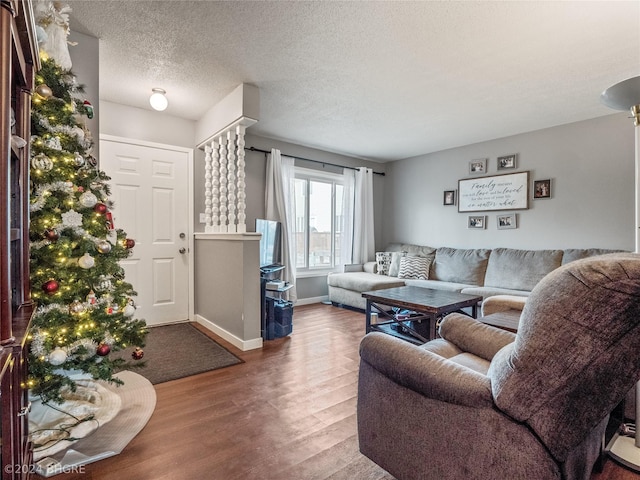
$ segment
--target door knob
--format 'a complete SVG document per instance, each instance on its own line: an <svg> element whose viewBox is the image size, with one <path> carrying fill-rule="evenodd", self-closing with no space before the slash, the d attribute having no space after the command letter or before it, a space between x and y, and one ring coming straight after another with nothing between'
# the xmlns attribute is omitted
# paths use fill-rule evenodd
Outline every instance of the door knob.
<svg viewBox="0 0 640 480"><path fill-rule="evenodd" d="M180 248L179 251L179 253L183 254L186 253L186 248L182 247L184 248Z"/></svg>

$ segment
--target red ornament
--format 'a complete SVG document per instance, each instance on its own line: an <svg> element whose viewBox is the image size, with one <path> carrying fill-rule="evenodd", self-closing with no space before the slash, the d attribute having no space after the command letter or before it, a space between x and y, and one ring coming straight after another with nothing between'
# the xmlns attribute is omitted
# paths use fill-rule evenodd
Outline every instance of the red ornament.
<svg viewBox="0 0 640 480"><path fill-rule="evenodd" d="M130 249L132 249L135 245L135 240L133 239L127 238L124 242L124 244L125 248Z"/></svg>
<svg viewBox="0 0 640 480"><path fill-rule="evenodd" d="M108 208L105 204L101 203L97 203L94 207L94 211L101 214L105 214L108 210Z"/></svg>
<svg viewBox="0 0 640 480"><path fill-rule="evenodd" d="M105 356L109 354L110 352L110 346L107 344L101 344L97 347L96 354L100 356Z"/></svg>
<svg viewBox="0 0 640 480"><path fill-rule="evenodd" d="M58 291L59 287L59 283L57 281L53 280L48 280L42 287L43 291L48 294L50 295L54 294Z"/></svg>
<svg viewBox="0 0 640 480"><path fill-rule="evenodd" d="M58 240L59 238L59 234L53 229L46 229L44 233L44 237L48 240L54 242Z"/></svg>
<svg viewBox="0 0 640 480"><path fill-rule="evenodd" d="M139 360L143 358L144 354L143 350L139 347L136 347L134 351L132 353L132 358L136 360Z"/></svg>

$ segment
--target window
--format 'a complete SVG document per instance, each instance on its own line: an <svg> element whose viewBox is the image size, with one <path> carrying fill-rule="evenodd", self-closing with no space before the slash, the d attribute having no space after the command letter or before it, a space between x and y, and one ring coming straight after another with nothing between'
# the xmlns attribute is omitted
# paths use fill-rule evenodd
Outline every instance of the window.
<svg viewBox="0 0 640 480"><path fill-rule="evenodd" d="M351 190L345 183L345 176L296 167L295 172L295 232L296 266L298 271L312 271L333 269L340 264L343 248L345 215L344 208L351 204L346 197Z"/></svg>

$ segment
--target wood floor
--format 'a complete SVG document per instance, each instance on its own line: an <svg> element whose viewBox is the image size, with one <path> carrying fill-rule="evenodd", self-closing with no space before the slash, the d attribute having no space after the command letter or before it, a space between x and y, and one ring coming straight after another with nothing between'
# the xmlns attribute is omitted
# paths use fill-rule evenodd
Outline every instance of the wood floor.
<svg viewBox="0 0 640 480"><path fill-rule="evenodd" d="M294 332L290 337L267 342L262 350L242 352L212 334L215 339L244 360L243 364L157 385L157 407L149 423L121 454L83 467L83 473L66 473L52 478L63 480L170 480L193 479L212 480L291 479L372 480L393 478L358 452L355 417L359 342L363 335L364 314L325 305L316 304L294 308ZM602 473L593 475L591 480L639 480L640 476L608 460Z"/></svg>

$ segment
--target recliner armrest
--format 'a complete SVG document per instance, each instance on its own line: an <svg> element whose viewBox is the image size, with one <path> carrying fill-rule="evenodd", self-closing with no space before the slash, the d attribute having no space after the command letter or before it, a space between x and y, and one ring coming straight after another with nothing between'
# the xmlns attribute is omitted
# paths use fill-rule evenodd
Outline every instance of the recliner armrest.
<svg viewBox="0 0 640 480"><path fill-rule="evenodd" d="M468 368L445 359L433 353L394 337L378 332L372 332L365 336L360 345L360 360L365 362L396 383L432 399L465 406L490 408L494 406L489 378Z"/></svg>
<svg viewBox="0 0 640 480"><path fill-rule="evenodd" d="M465 315L457 313L453 313L446 316L440 324L439 331L440 336L455 345L463 351L471 353L486 360L491 361L496 353L506 345L515 341L516 335L511 332L491 326Z"/></svg>

